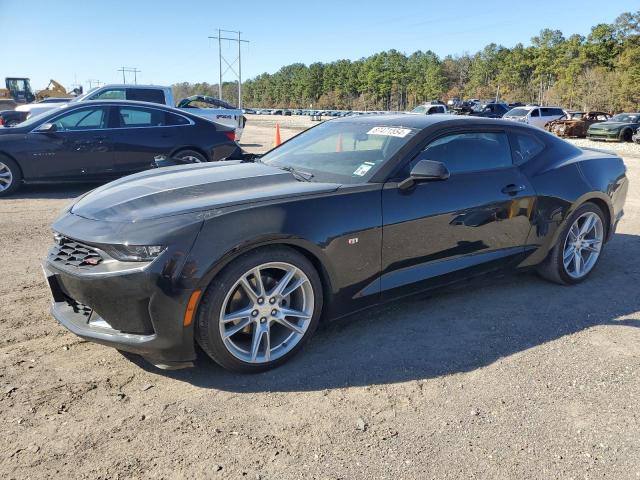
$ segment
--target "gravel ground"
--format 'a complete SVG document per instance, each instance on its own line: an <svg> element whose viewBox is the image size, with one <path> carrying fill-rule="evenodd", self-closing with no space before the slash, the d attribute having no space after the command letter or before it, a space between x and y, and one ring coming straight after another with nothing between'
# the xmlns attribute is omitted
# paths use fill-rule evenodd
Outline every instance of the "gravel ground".
<svg viewBox="0 0 640 480"><path fill-rule="evenodd" d="M631 184L625 217L589 281L575 287L558 287L527 273L481 280L428 297L394 303L321 329L298 357L276 371L250 376L231 375L203 357L194 369L165 373L107 347L84 342L58 326L48 313L48 296L39 266L51 238L49 227L60 208L87 188L52 187L28 188L15 197L1 200L0 272L0 418L4 427L0 442L0 478L111 478L392 479L604 479L640 479L640 351L640 260L640 159L627 159ZM263 151L273 143L273 126L250 121L243 139L248 149ZM283 128L284 139L297 132Z"/></svg>

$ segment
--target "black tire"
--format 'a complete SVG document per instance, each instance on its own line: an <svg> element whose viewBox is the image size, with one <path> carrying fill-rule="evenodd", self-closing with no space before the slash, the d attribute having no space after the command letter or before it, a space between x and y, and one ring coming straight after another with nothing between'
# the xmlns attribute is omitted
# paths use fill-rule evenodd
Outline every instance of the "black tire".
<svg viewBox="0 0 640 480"><path fill-rule="evenodd" d="M570 229L576 219L588 212L592 212L599 216L604 228L604 239L606 239L606 234L608 227L605 216L600 207L590 202L587 202L579 207L570 217L558 238L557 243L550 252L546 259L538 268L538 273L547 280L563 285L571 285L579 283L586 279L597 265L602 255L602 247L604 247L604 240L598 257L596 262L587 274L580 278L574 278L567 273L563 260L563 256L564 246Z"/></svg>
<svg viewBox="0 0 640 480"><path fill-rule="evenodd" d="M212 281L204 293L197 312L195 338L202 349L217 363L227 370L244 373L255 373L265 371L275 367L285 362L298 352L313 334L318 325L323 305L323 293L321 280L313 264L303 255L291 248L282 246L271 246L257 249L240 256L224 268ZM282 262L290 264L301 270L307 277L312 288L314 300L312 317L305 332L296 345L287 353L273 361L260 363L252 363L241 360L232 354L225 345L220 332L219 321L221 311L228 293L240 278L244 274L255 267L269 262Z"/></svg>
<svg viewBox="0 0 640 480"><path fill-rule="evenodd" d="M620 139L623 142L631 142L632 140L633 133L632 130L628 129L626 129L621 132Z"/></svg>
<svg viewBox="0 0 640 480"><path fill-rule="evenodd" d="M182 162L187 163L204 163L208 161L205 155L197 151L193 150L187 150L182 150L175 153L172 157L173 158Z"/></svg>
<svg viewBox="0 0 640 480"><path fill-rule="evenodd" d="M20 188L22 181L22 173L16 162L7 156L0 154L0 174L7 169L11 176L11 180L8 186L1 181L0 197L7 196L13 194Z"/></svg>

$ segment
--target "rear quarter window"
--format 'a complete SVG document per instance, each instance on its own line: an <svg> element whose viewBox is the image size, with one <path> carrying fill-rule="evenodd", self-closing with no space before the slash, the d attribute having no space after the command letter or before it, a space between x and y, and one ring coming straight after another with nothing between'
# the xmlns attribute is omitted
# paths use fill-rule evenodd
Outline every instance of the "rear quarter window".
<svg viewBox="0 0 640 480"><path fill-rule="evenodd" d="M160 89L144 88L135 88L127 90L127 100L132 100L148 102L161 104L165 104L165 100L164 91Z"/></svg>
<svg viewBox="0 0 640 480"><path fill-rule="evenodd" d="M511 140L514 163L517 165L521 165L527 162L536 156L544 150L545 144L533 134L522 132L516 132L511 134Z"/></svg>

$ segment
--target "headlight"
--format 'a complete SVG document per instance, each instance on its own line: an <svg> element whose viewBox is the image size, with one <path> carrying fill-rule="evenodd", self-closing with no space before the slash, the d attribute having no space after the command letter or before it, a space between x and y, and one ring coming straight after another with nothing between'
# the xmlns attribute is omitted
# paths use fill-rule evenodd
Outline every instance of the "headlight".
<svg viewBox="0 0 640 480"><path fill-rule="evenodd" d="M106 245L101 248L115 259L120 261L133 262L148 262L152 261L160 255L165 250L165 246L153 246L131 245Z"/></svg>

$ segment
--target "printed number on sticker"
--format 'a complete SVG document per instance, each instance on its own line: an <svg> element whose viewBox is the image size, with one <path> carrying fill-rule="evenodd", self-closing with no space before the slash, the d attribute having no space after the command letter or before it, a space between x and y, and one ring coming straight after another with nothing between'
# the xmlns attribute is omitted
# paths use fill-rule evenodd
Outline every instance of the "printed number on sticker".
<svg viewBox="0 0 640 480"><path fill-rule="evenodd" d="M396 137L403 138L408 135L411 131L411 129L392 127L374 127L366 133L373 135L378 135L391 136Z"/></svg>

